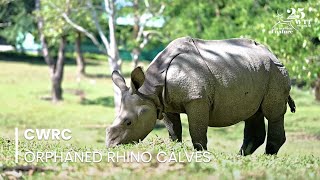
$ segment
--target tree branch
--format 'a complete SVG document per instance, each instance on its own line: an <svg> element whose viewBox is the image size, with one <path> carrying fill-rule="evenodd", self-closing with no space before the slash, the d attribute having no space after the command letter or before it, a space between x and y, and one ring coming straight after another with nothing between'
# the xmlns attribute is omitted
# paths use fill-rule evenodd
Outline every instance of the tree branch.
<svg viewBox="0 0 320 180"><path fill-rule="evenodd" d="M144 48L152 37L153 35L157 35L160 36L160 33L156 31L144 31L143 33L143 37L144 37L142 42L140 43L139 48L142 49Z"/></svg>
<svg viewBox="0 0 320 180"><path fill-rule="evenodd" d="M110 49L109 42L104 33L102 29L98 20L96 10L93 8L91 0L87 0L87 6L91 9L92 17L94 22L99 35L101 39L107 50L107 52L110 52Z"/></svg>
<svg viewBox="0 0 320 180"><path fill-rule="evenodd" d="M102 46L99 42L97 38L95 37L93 33L89 32L88 30L81 26L76 23L69 18L68 14L57 7L54 3L50 2L50 5L54 8L59 12L61 13L61 15L66 22L71 26L78 31L82 33L86 36L92 41L95 46L97 46L100 51L106 54L108 54L108 53L107 49ZM67 0L67 6L69 5Z"/></svg>
<svg viewBox="0 0 320 180"><path fill-rule="evenodd" d="M157 13L152 12L151 8L150 7L149 1L148 0L144 0L145 5L148 12L149 13L153 15L151 16L158 16L162 14L163 14L165 7L166 6L162 3Z"/></svg>
<svg viewBox="0 0 320 180"><path fill-rule="evenodd" d="M144 24L138 25L139 26L139 30L137 35L136 40L138 43L141 39L142 35L144 31L144 28L146 23L142 23Z"/></svg>
<svg viewBox="0 0 320 180"><path fill-rule="evenodd" d="M161 6L158 11L157 13L153 13L151 10L150 5L148 1L149 0L144 0L145 5L147 10L146 13L150 13L151 16L147 17L144 22L139 25L139 30L136 38L136 42L138 42L140 41L143 34L148 33L146 34L150 34L150 32L145 32L144 29L148 21L153 18L153 17L162 15L164 11L165 7L164 3L163 5L162 3ZM148 40L146 40L145 35L144 36L144 38L142 43L144 44L148 43L149 40L147 37ZM140 22L142 22L142 16L140 16L139 21ZM148 36L149 38L149 35Z"/></svg>
<svg viewBox="0 0 320 180"><path fill-rule="evenodd" d="M106 54L107 54L107 50L101 46L101 45L94 35L90 32L81 26L72 21L67 15L66 13L62 13L62 17L64 18L66 22L78 31L81 32L87 36L99 49L101 51Z"/></svg>

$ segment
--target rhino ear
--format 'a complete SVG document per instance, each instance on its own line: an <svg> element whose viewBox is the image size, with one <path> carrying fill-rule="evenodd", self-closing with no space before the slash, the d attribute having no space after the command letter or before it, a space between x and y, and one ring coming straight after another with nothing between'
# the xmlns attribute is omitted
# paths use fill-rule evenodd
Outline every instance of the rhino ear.
<svg viewBox="0 0 320 180"><path fill-rule="evenodd" d="M132 93L136 93L137 90L141 87L145 80L145 76L141 67L138 67L134 69L131 74L131 85Z"/></svg>
<svg viewBox="0 0 320 180"><path fill-rule="evenodd" d="M112 75L112 79L116 86L120 88L118 89L122 90L120 91L123 92L128 90L128 87L126 85L125 80L121 74L117 71L113 71Z"/></svg>

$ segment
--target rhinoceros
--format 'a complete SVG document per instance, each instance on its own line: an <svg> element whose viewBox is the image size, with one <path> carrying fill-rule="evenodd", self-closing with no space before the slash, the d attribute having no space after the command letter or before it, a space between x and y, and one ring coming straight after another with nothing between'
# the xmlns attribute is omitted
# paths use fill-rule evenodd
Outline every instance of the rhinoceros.
<svg viewBox="0 0 320 180"><path fill-rule="evenodd" d="M136 68L131 72L131 86L127 87L124 77L117 71L112 72L112 79L115 85L120 88L122 95L120 110L112 125L106 129L106 147L112 147L121 144L141 141L153 130L157 119L163 120L172 140L182 141L182 129L180 113L186 113L188 118L189 130L193 145L196 150L207 150L207 127L224 127L233 125L243 121L245 122L243 143L239 152L242 156L251 154L265 141L266 133L264 118L266 118L268 123L265 154L276 154L286 140L284 126L284 115L289 104L292 113L296 109L295 104L289 93L291 88L289 75L284 66L267 47L253 40L242 38L238 38L222 40L205 40L188 37L182 37L173 41L153 59L145 73L140 66Z"/></svg>

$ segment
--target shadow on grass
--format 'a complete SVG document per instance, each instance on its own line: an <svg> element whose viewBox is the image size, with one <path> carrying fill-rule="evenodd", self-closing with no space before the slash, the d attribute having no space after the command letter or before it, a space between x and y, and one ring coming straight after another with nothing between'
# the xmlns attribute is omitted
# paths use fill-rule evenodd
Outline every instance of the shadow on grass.
<svg viewBox="0 0 320 180"><path fill-rule="evenodd" d="M23 54L24 53L10 52L1 52L0 55L0 61L14 62L27 63L34 65L47 65L43 57L42 56ZM65 65L76 65L76 63L75 59L70 57L66 57L65 61ZM91 66L99 65L99 63L98 62L86 61L86 65L93 65ZM52 57L55 59L56 59L56 57Z"/></svg>
<svg viewBox="0 0 320 180"><path fill-rule="evenodd" d="M98 78L96 79L101 78L111 78L111 74L104 74L100 73L94 74L87 73L86 72L85 77L92 78ZM121 73L123 77L127 78L131 76L131 73L127 72L123 73Z"/></svg>
<svg viewBox="0 0 320 180"><path fill-rule="evenodd" d="M83 99L81 102L81 104L86 105L99 105L107 107L114 107L114 98L110 96L106 97L101 97L94 99Z"/></svg>
<svg viewBox="0 0 320 180"><path fill-rule="evenodd" d="M102 79L107 78L111 78L111 76L112 75L99 73L95 74L91 74L87 73L86 72L85 77L90 78L94 78L99 79L100 78Z"/></svg>

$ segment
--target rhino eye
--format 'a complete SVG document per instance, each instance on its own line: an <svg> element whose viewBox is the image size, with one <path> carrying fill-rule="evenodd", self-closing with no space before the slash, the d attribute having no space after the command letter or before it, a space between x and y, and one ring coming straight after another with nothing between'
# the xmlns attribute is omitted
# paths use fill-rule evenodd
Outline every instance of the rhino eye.
<svg viewBox="0 0 320 180"><path fill-rule="evenodd" d="M129 119L125 119L124 122L125 122L127 126L131 125L132 123Z"/></svg>

